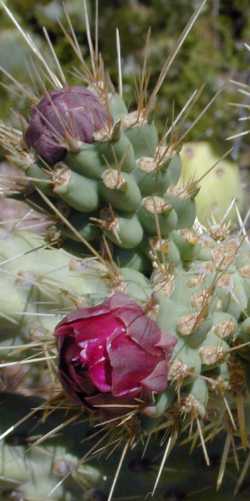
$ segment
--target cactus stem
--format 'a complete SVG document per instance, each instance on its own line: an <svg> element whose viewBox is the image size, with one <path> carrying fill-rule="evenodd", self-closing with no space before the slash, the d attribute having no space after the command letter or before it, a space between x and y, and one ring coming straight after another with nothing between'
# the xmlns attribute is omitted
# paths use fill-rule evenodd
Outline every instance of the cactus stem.
<svg viewBox="0 0 250 501"><path fill-rule="evenodd" d="M47 243L42 245L41 245L28 250L24 252L17 255L13 256L10 258L0 262L0 267L11 262L15 261L15 260L32 253L37 251L39 250L47 247Z"/></svg>
<svg viewBox="0 0 250 501"><path fill-rule="evenodd" d="M127 183L123 175L119 171L112 169L107 169L103 172L102 177L103 183L104 183L106 187L112 190L125 191L127 186Z"/></svg>
<svg viewBox="0 0 250 501"><path fill-rule="evenodd" d="M90 251L100 262L105 265L105 261L101 256L83 236L78 232L55 206L43 192L37 187L36 186L36 191L38 192L41 197L46 203L55 213L63 222L75 235Z"/></svg>
<svg viewBox="0 0 250 501"><path fill-rule="evenodd" d="M213 164L212 165L201 177L196 180L197 185L198 184L205 178L216 168L218 164L230 155L232 151L232 148L231 148L228 150Z"/></svg>

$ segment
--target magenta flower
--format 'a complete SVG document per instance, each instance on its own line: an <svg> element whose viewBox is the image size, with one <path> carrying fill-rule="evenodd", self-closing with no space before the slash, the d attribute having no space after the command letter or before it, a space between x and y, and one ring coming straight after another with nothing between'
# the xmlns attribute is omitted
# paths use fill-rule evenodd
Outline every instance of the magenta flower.
<svg viewBox="0 0 250 501"><path fill-rule="evenodd" d="M44 96L37 106L33 108L29 126L25 135L25 140L28 146L33 148L48 164L52 165L62 160L65 156L67 152L64 140L70 137L85 143L92 143L94 132L104 127L108 119L108 115L105 108L94 93L83 87L77 86L73 86L51 92Z"/></svg>
<svg viewBox="0 0 250 501"><path fill-rule="evenodd" d="M175 338L162 332L154 321L148 317L140 306L124 294L116 293L101 304L94 307L80 309L64 318L56 328L55 333L58 339L59 357L59 372L62 383L68 394L78 402L92 405L100 401L109 401L114 398L131 399L137 397L146 398L151 396L152 392L159 393L166 389L168 380L169 362L176 342Z"/></svg>

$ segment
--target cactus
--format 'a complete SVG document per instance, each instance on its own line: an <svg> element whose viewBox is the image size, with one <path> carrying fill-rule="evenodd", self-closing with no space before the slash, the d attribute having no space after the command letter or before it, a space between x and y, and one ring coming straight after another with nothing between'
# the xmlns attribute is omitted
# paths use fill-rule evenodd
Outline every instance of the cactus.
<svg viewBox="0 0 250 501"><path fill-rule="evenodd" d="M216 167L212 170L211 174L205 177L200 183L200 191L196 198L197 215L200 222L207 226L213 220L217 223L221 221L226 213L233 199L241 210L244 204L243 197L243 192L240 181L240 177L237 165L227 160L221 160L215 156L209 143L200 142L198 143L188 143L184 144L181 152L182 166L182 178L184 183L193 178L201 178L209 169L212 165L217 163ZM230 211L229 217L232 224L237 222L236 211Z"/></svg>
<svg viewBox="0 0 250 501"><path fill-rule="evenodd" d="M182 166L179 141L173 138L169 145L159 135L152 117L152 108L165 73L164 69L153 93L145 99L145 67L142 73L138 109L129 113L122 97L121 73L119 73L119 94L114 91L90 42L92 70L80 58L87 87L66 85L62 69L59 76L46 66L48 80L55 85L36 101L24 132L12 126L0 124L0 141L8 159L20 170L21 188L16 182L14 193L20 200L4 200L2 211L4 224L0 232L0 272L2 277L0 317L2 334L0 345L3 386L0 426L3 441L3 492L26 499L78 499L112 499L114 492L119 496L128 474L135 479L126 489L129 495L144 496L150 489L155 499L178 499L195 494L187 476L194 475L186 452L190 445L200 469L201 455L209 468L202 473L197 490L206 488L203 499L230 499L232 489L244 500L244 493L238 493L243 484L249 461L249 409L248 388L250 276L249 243L244 233L231 235L227 224L218 223L205 230L196 218L195 200L200 188L198 180L180 181ZM10 463L11 454L16 454L16 440L24 435L34 476L24 468ZM24 201L31 206L43 230L36 233L22 223L26 216ZM217 480L210 465L215 448L220 459ZM16 370L17 388L11 380L11 368ZM201 9L201 5L188 25L187 34ZM104 466L100 460L103 453L109 458ZM9 221L8 210L18 224ZM57 445L54 451L50 442L53 438ZM229 462L231 478L225 470ZM215 494L223 483L225 490ZM168 481L168 468L173 470ZM42 54L39 62L45 67ZM26 454L21 443L21 455ZM63 455L63 463L56 461Z"/></svg>

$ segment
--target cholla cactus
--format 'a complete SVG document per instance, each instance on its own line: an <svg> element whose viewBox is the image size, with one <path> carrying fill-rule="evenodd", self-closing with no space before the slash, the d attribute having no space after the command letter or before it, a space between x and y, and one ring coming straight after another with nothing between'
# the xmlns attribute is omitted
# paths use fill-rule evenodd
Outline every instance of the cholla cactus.
<svg viewBox="0 0 250 501"><path fill-rule="evenodd" d="M55 74L28 38L32 50L46 69L48 79L56 89L48 89L44 96L32 96L33 110L24 132L2 124L0 131L1 146L7 151L7 157L22 170L20 195L34 208L43 212L41 216L43 235L28 231L29 227L6 224L0 234L1 276L1 325L4 335L1 341L2 368L5 379L5 392L9 390L8 380L11 367L31 366L18 380L16 391L27 396L7 394L1 419L2 439L16 439L20 431L35 450L53 438L75 456L65 457L60 470L54 457L51 476L48 470L41 473L49 496L55 499L76 499L81 486L83 499L101 499L103 486L109 501L119 489L118 477L128 454L130 474L141 469L144 487L140 485L141 477L131 484L140 499L148 488L160 499L178 499L178 492L193 493L181 470L179 453L168 460L177 470L173 480L156 494L169 454L182 443L191 444L192 451L199 443L207 466L211 461L208 441L224 439L216 488L222 485L227 463L234 459L236 471L244 464L234 491L239 492L247 470L250 457L237 449L249 449L249 411L248 388L250 268L249 243L244 233L230 236L228 225L220 224L205 231L196 219L195 197L200 189L195 179L185 185L180 184L181 164L179 153L180 142L176 139L167 144L167 133L160 139L152 117L154 102L173 56L164 66L153 93L147 98L146 61L143 69L137 110L129 113L122 97L122 75L119 71L119 95L112 89L96 44L95 51L87 28L91 58L91 71L84 61L74 36L68 35L83 69L84 85L69 87L55 55L55 61L60 74ZM36 493L26 476L20 478L7 462L5 478L17 482L18 488L9 487L9 492L17 492L26 499L47 499L44 490ZM108 452L109 463L98 472L82 465ZM143 452L151 456L150 488L147 479L147 461L135 459L134 454ZM203 4L194 15L185 32L183 41L200 11ZM227 480L225 498L232 494L232 481ZM112 482L111 477L118 452L121 456ZM159 472L155 473L155 458L162 454ZM45 453L51 462L51 450L47 444ZM39 464L31 457L37 475ZM23 180L23 172L27 175L28 187ZM19 207L14 205L16 221ZM57 472L62 478L55 482Z"/></svg>
<svg viewBox="0 0 250 501"><path fill-rule="evenodd" d="M190 178L201 178L200 186L200 190L196 198L196 208L199 221L206 226L212 221L219 224L223 218L226 220L225 215L233 199L241 211L244 204L244 197L240 179L240 174L237 164L227 160L221 160L217 158L208 142L186 143L183 147L181 152L182 168L182 176L183 182L187 182ZM229 216L231 223L238 223L236 211L230 211ZM218 164L209 175L207 175L210 166L215 165L218 160ZM205 173L205 178L203 179L203 173Z"/></svg>

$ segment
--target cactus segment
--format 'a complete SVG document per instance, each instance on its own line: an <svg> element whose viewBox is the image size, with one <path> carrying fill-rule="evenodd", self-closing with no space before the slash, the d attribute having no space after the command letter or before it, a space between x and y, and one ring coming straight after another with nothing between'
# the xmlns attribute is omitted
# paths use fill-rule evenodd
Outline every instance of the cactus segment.
<svg viewBox="0 0 250 501"><path fill-rule="evenodd" d="M137 247L141 243L143 236L143 230L137 216L118 216L118 215L114 217L112 221L107 223L107 227L104 231L111 241L113 242L119 247L123 249L133 249Z"/></svg>
<svg viewBox="0 0 250 501"><path fill-rule="evenodd" d="M136 159L143 157L154 157L158 143L158 135L157 130L154 123L146 123L141 125L137 125L135 119L135 125L126 129L126 134L128 138L133 146L135 154Z"/></svg>
<svg viewBox="0 0 250 501"><path fill-rule="evenodd" d="M142 157L137 160L137 165L138 167L135 173L141 192L143 196L156 195L164 195L168 187L177 183L179 179L181 168L180 157L176 154L172 155L171 153L166 155L165 159L157 161L156 159L149 157Z"/></svg>
<svg viewBox="0 0 250 501"><path fill-rule="evenodd" d="M64 237L74 240L79 243L79 233L86 241L91 242L96 241L100 236L100 231L98 227L95 223L90 221L89 217L85 214L78 212L74 211L72 215L69 216L68 220L71 225L77 230L77 234L73 233L68 227L64 226L60 229Z"/></svg>
<svg viewBox="0 0 250 501"><path fill-rule="evenodd" d="M73 170L81 175L95 179L100 179L106 164L101 160L99 154L98 149L96 144L91 144L83 143L79 146L79 150L75 152L68 152L66 159L67 165Z"/></svg>
<svg viewBox="0 0 250 501"><path fill-rule="evenodd" d="M26 174L28 178L30 177L34 179L35 179L34 185L41 189L45 194L49 196L53 196L53 189L52 183L49 177L39 165L35 163L34 163L28 167L25 171Z"/></svg>
<svg viewBox="0 0 250 501"><path fill-rule="evenodd" d="M72 208L76 209L79 212L87 213L95 211L98 207L98 186L96 181L82 176L70 170L66 167L61 167L55 174L53 191L58 195Z"/></svg>
<svg viewBox="0 0 250 501"><path fill-rule="evenodd" d="M113 118L114 122L116 122L120 120L125 118L128 114L128 110L123 98L118 94L116 93L109 93L108 98L108 107Z"/></svg>
<svg viewBox="0 0 250 501"><path fill-rule="evenodd" d="M141 195L138 187L133 176L129 174L125 173L121 173L114 169L108 169L104 171L102 178L102 182L100 185L100 192L102 197L108 202L116 209L129 213L133 213L137 210L140 205L141 199Z"/></svg>
<svg viewBox="0 0 250 501"><path fill-rule="evenodd" d="M118 137L111 137L110 140L105 141L98 144L99 153L101 158L103 159L103 163L111 166L125 172L130 172L134 170L136 166L136 161L133 147L126 135L123 131L119 130L118 133Z"/></svg>
<svg viewBox="0 0 250 501"><path fill-rule="evenodd" d="M160 235L164 237L168 235L170 231L176 228L178 221L178 217L175 211L171 205L167 203L165 199L157 196L147 197L143 199L143 203L139 211L139 218L145 230L148 234L153 236L160 232Z"/></svg>
<svg viewBox="0 0 250 501"><path fill-rule="evenodd" d="M150 274L151 267L151 263L149 259L141 250L140 252L140 245L137 249L139 250L131 251L121 249L117 250L115 256L118 266L122 268L123 267L130 268L140 272L146 275Z"/></svg>
<svg viewBox="0 0 250 501"><path fill-rule="evenodd" d="M192 196L191 196L186 192L185 188L180 188L176 189L176 187L170 187L167 191L165 195L166 200L175 210L177 214L178 218L178 229L190 228L193 226L196 216L196 212L195 201Z"/></svg>
<svg viewBox="0 0 250 501"><path fill-rule="evenodd" d="M219 159L214 152L211 145L208 142L202 141L200 142L188 143L184 144L181 151L182 167L182 182L186 183L195 180L201 179L200 184L200 191L196 197L197 215L201 223L207 226L212 218L218 222L220 222L234 198L237 202L238 207L242 208L244 204L244 196L240 181L240 174L237 164L227 159ZM231 211L228 218L235 224L236 219L235 211ZM214 164L215 168L203 179L203 177Z"/></svg>

